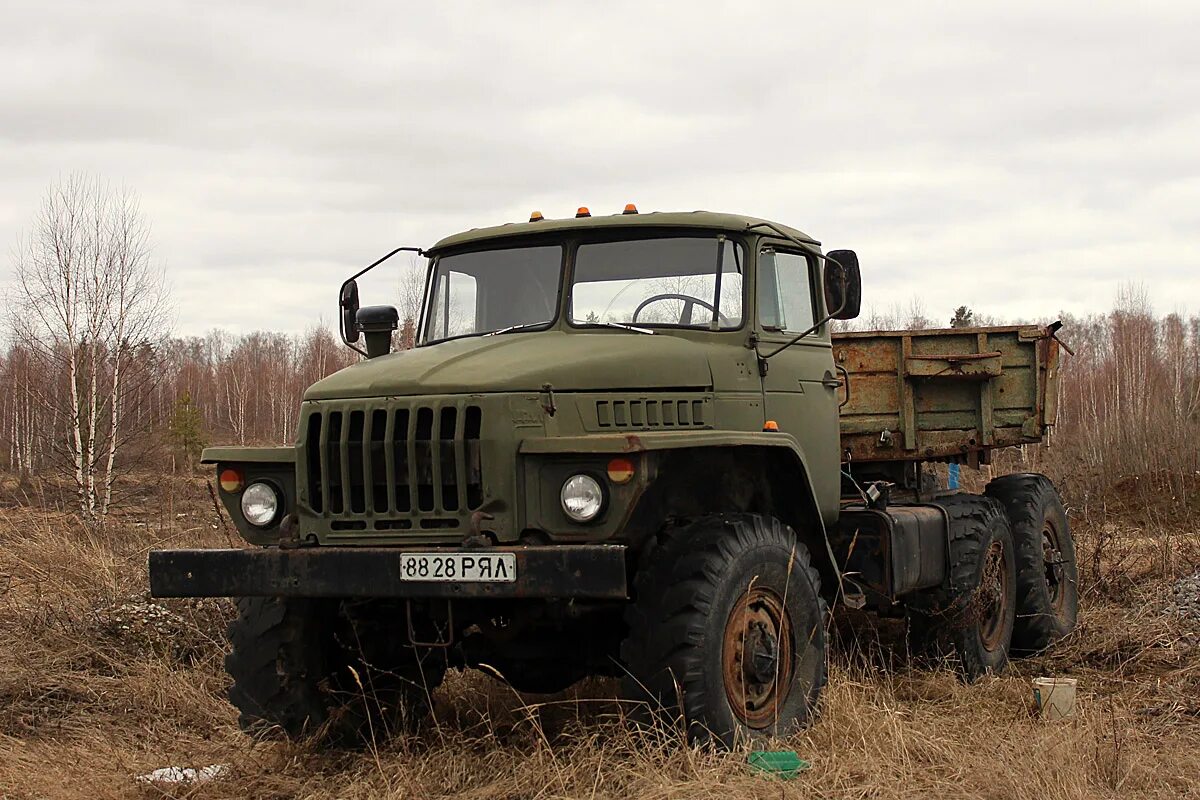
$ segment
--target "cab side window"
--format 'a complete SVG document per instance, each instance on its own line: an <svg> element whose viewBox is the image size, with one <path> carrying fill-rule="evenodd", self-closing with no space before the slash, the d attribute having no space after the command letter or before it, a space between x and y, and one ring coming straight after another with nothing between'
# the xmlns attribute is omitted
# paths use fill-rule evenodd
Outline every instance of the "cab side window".
<svg viewBox="0 0 1200 800"><path fill-rule="evenodd" d="M815 322L810 260L802 255L765 248L759 253L758 268L758 297L759 319L764 329L797 332L804 331Z"/></svg>

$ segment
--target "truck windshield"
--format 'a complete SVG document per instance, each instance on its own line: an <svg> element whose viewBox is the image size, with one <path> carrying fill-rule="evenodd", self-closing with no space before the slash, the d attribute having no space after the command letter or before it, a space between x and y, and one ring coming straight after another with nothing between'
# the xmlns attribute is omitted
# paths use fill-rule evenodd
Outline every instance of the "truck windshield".
<svg viewBox="0 0 1200 800"><path fill-rule="evenodd" d="M426 344L452 338L528 328L532 329L551 324L556 316L564 247L556 245L481 251L440 257L435 262L422 340Z"/></svg>
<svg viewBox="0 0 1200 800"><path fill-rule="evenodd" d="M740 327L742 319L742 288L744 257L740 245L727 239L717 239L710 236L649 239L583 244L577 250L570 300L570 321L577 325L614 323L654 327L693 327L728 329Z"/></svg>
<svg viewBox="0 0 1200 800"><path fill-rule="evenodd" d="M577 248L569 308L570 322L575 325L629 325L643 327L739 328L742 321L744 255L740 244L711 236L642 239L582 244ZM420 343L429 344L453 338L537 329L551 325L556 318L565 245L557 244L477 251L439 257L435 260Z"/></svg>

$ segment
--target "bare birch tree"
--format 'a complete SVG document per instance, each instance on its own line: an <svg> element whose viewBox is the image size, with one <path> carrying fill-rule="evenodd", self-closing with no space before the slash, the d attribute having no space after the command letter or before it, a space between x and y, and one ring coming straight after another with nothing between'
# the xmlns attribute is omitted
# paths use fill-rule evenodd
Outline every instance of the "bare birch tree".
<svg viewBox="0 0 1200 800"><path fill-rule="evenodd" d="M149 245L149 227L131 190L115 190L95 176L73 175L50 186L29 235L18 246L15 259L15 291L7 313L16 342L27 349L40 370L61 380L41 380L38 401L41 414L60 415L67 421L66 435L52 447L73 480L81 516L90 521L102 520L111 506L118 455L131 437L126 427L124 399L154 377L155 371L146 359L168 324L167 293L162 272L152 264Z"/></svg>
<svg viewBox="0 0 1200 800"><path fill-rule="evenodd" d="M403 263L399 266L398 283L398 312L400 325L393 342L396 349L404 350L414 348L417 328L423 301L428 268L428 260L413 252L407 263Z"/></svg>

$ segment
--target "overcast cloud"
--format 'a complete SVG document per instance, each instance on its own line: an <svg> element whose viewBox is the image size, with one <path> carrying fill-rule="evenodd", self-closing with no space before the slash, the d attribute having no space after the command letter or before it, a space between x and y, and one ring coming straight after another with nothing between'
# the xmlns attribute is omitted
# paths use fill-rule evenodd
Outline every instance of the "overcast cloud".
<svg viewBox="0 0 1200 800"><path fill-rule="evenodd" d="M317 3L4 2L0 10L0 244L8 246L28 227L48 183L73 170L91 171L139 192L179 307L177 332L196 335L210 328L301 330L321 316L332 319L336 287L347 274L397 245L425 245L463 228L524 219L531 209L566 217L581 203L607 214L634 200L642 210L726 210L763 216L800 227L831 248L854 247L864 263L864 305L882 308L920 293L931 317L946 318L958 303L1010 320L1108 309L1122 281L1142 281L1159 311L1200 310L1200 9L1196 3L870 3Z"/></svg>

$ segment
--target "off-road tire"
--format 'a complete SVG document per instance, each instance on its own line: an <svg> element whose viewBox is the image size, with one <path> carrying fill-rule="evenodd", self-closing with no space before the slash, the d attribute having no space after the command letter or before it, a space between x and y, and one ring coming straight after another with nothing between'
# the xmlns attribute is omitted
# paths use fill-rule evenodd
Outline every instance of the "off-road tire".
<svg viewBox="0 0 1200 800"><path fill-rule="evenodd" d="M987 674L999 674L1007 667L1016 607L1015 547L1007 516L998 501L981 495L959 494L937 500L946 511L949 521L949 586L915 599L909 611L910 640L918 644L951 651L965 680L972 682Z"/></svg>
<svg viewBox="0 0 1200 800"><path fill-rule="evenodd" d="M685 730L690 741L733 748L737 743L787 735L810 722L826 679L826 640L827 610L809 554L792 529L772 517L744 514L707 516L662 530L644 550L634 582L634 597L625 614L629 632L621 647L624 697L640 702L630 710L635 722L648 723L658 720ZM747 681L731 687L726 669L737 669L737 653L743 653L742 671L751 660L761 676L791 672L790 682L765 678L762 684ZM753 711L749 699L741 712L734 711L735 698L765 697L748 690L765 685L766 699ZM774 659L770 657L769 624L749 621L772 615L778 620ZM765 712L769 720L745 719ZM740 634L735 620L745 621ZM759 654L747 661L746 652Z"/></svg>
<svg viewBox="0 0 1200 800"><path fill-rule="evenodd" d="M1002 503L1009 518L1015 544L1017 592L1017 608L1013 636L1013 650L1025 654L1043 650L1072 631L1076 623L1078 604L1078 577L1076 559L1067 516L1058 492L1048 478L1039 474L1026 473L1003 476L990 482L984 492Z"/></svg>
<svg viewBox="0 0 1200 800"><path fill-rule="evenodd" d="M245 732L256 735L282 734L290 739L322 733L332 744L349 745L381 741L400 730L412 728L427 716L432 691L441 683L445 672L444 659L429 658L410 647L392 648L384 662L380 644L394 644L395 631L372 631L370 621L356 620L338 600L257 597L238 600L238 615L229 627L231 650L225 659L226 670L233 680L228 699L239 711L239 725Z"/></svg>

